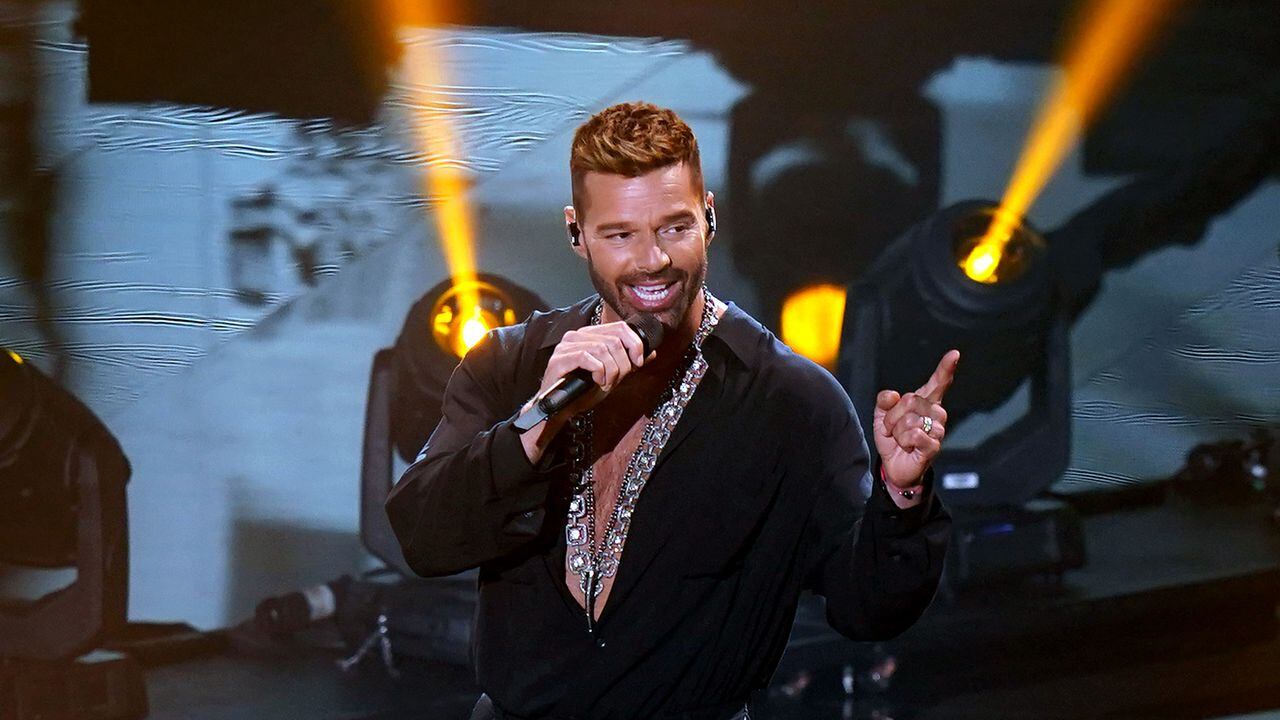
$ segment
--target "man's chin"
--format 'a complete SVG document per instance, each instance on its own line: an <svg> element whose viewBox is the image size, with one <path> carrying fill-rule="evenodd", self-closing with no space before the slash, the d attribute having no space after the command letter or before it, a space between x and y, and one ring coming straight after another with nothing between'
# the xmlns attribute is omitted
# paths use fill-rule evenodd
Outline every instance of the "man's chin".
<svg viewBox="0 0 1280 720"><path fill-rule="evenodd" d="M677 299L670 307L656 311L636 307L628 302L624 297L621 302L623 312L619 315L625 320L632 320L646 314L656 317L668 333L679 326L687 313L690 303L685 299Z"/></svg>
<svg viewBox="0 0 1280 720"><path fill-rule="evenodd" d="M694 303L695 296L691 294L676 298L671 306L655 312L633 305L622 288L614 288L615 296L606 298L610 307L625 321L633 320L643 314L650 314L657 318L664 327L665 332L669 335L685 324L687 314Z"/></svg>
<svg viewBox="0 0 1280 720"><path fill-rule="evenodd" d="M686 323L689 310L692 304L688 302L683 302L674 307L656 313L652 313L664 327L665 335L669 338L675 336Z"/></svg>

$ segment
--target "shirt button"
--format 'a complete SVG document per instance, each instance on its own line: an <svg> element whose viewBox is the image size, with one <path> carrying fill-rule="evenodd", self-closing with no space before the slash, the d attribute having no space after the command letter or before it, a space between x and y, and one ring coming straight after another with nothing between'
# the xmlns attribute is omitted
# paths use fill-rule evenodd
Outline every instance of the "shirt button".
<svg viewBox="0 0 1280 720"><path fill-rule="evenodd" d="M598 639L597 645L599 648L603 648L606 646L606 642L604 639L600 639L599 641Z"/></svg>

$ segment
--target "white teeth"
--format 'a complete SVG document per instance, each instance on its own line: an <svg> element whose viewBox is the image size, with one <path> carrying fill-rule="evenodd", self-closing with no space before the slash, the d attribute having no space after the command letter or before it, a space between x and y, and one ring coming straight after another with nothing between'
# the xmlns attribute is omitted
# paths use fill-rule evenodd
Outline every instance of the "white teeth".
<svg viewBox="0 0 1280 720"><path fill-rule="evenodd" d="M636 295L643 300L650 301L660 301L669 295L670 290L674 283L655 286L638 286L634 285L630 286Z"/></svg>
<svg viewBox="0 0 1280 720"><path fill-rule="evenodd" d="M655 300L660 299L666 295L674 283L664 285L648 286L640 286L634 285L630 286L635 293L645 299L650 300Z"/></svg>

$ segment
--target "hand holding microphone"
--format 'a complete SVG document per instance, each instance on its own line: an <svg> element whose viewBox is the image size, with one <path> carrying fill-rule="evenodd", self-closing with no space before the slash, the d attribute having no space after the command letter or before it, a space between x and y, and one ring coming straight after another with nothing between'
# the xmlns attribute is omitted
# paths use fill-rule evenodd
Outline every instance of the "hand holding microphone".
<svg viewBox="0 0 1280 720"><path fill-rule="evenodd" d="M654 357L654 350L661 342L664 328L657 318L647 313L629 321L592 325L567 332L554 349L543 376L540 390L533 400L526 404L514 424L518 432L524 433L545 420L556 418L566 419L596 405L628 375Z"/></svg>

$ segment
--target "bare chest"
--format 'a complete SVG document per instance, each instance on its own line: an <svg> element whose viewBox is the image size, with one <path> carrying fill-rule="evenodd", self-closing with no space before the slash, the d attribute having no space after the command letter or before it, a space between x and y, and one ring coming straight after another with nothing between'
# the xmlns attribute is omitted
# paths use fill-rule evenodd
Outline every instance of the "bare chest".
<svg viewBox="0 0 1280 720"><path fill-rule="evenodd" d="M596 448L600 453L592 466L595 500L595 535L597 548L606 535L626 473L627 468L643 434L647 418L642 416L625 430L620 439L610 448ZM568 570L568 563L573 553L574 547L566 555L566 567L565 578L568 588L575 599L585 608L585 597L579 583L579 576ZM602 589L594 604L597 619L607 602L617 574L601 578ZM622 549L617 555L622 558Z"/></svg>

